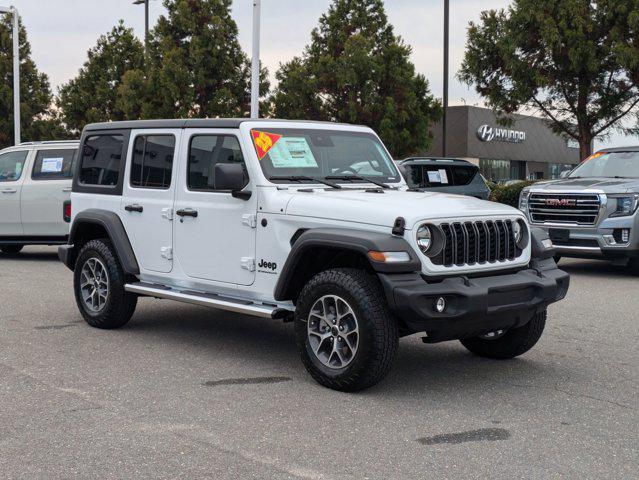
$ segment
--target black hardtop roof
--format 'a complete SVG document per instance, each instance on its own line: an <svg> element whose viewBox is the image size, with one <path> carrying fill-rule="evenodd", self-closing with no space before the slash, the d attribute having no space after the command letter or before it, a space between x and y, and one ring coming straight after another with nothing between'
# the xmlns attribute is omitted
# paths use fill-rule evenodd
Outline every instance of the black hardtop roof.
<svg viewBox="0 0 639 480"><path fill-rule="evenodd" d="M220 128L237 129L242 124L246 122L297 122L326 125L338 125L361 126L342 123L300 120L259 119L241 118L218 118L214 119L168 119L119 121L89 124L85 126L85 131L108 130L145 129L170 128Z"/></svg>
<svg viewBox="0 0 639 480"><path fill-rule="evenodd" d="M625 147L621 147L607 148L599 150L597 153L603 153L624 152L639 152L639 146L627 146Z"/></svg>
<svg viewBox="0 0 639 480"><path fill-rule="evenodd" d="M402 165L408 164L425 165L441 165L443 160L448 164L468 166L478 168L477 166L468 161L463 159L444 157L432 157L409 157L399 162Z"/></svg>

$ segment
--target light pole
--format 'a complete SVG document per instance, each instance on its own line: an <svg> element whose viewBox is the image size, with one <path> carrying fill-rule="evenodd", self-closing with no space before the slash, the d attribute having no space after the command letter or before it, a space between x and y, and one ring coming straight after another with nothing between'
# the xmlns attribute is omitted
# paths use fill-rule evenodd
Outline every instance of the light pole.
<svg viewBox="0 0 639 480"><path fill-rule="evenodd" d="M443 90L443 107L442 130L442 156L447 157L447 117L449 81L449 0L444 0L444 67Z"/></svg>
<svg viewBox="0 0 639 480"><path fill-rule="evenodd" d="M13 97L14 103L14 140L16 146L21 142L20 119L20 73L19 69L20 65L19 52L19 21L17 9L13 7L0 7L0 13L13 14L13 79L14 93Z"/></svg>
<svg viewBox="0 0 639 480"><path fill-rule="evenodd" d="M132 3L135 5L139 5L144 4L145 6L145 50L148 49L149 29L149 1L151 0L136 0Z"/></svg>
<svg viewBox="0 0 639 480"><path fill-rule="evenodd" d="M252 53L252 59L251 72L252 76L251 85L251 118L255 119L259 118L260 75L260 30L261 0L253 0L253 30Z"/></svg>

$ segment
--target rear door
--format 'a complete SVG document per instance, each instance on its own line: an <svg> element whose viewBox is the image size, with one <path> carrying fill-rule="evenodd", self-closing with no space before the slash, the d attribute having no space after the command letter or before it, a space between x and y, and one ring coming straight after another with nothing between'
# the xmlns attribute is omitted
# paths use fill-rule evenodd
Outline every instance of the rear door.
<svg viewBox="0 0 639 480"><path fill-rule="evenodd" d="M74 148L45 148L36 149L29 174L25 176L22 193L21 206L22 222L25 235L33 236L62 237L69 234L69 224L64 222L63 211L63 204L70 199L72 180L78 149Z"/></svg>
<svg viewBox="0 0 639 480"><path fill-rule="evenodd" d="M19 236L23 235L23 229L21 219L20 200L25 173L29 151L27 150L16 150L0 154L0 236Z"/></svg>
<svg viewBox="0 0 639 480"><path fill-rule="evenodd" d="M123 199L120 215L141 269L154 272L167 273L171 271L173 266L173 237L172 226L175 186L177 181L176 162L182 133L181 129L133 130L129 144L127 168L123 190Z"/></svg>

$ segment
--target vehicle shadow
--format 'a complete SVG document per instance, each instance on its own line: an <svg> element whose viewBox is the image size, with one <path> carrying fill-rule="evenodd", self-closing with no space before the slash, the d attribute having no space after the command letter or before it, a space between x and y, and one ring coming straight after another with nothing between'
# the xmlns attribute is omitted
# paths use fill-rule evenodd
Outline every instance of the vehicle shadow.
<svg viewBox="0 0 639 480"><path fill-rule="evenodd" d="M248 371L251 365L259 364L262 372L290 377L296 382L315 384L302 365L295 343L293 325L193 306L177 306L164 303L165 308L159 307L148 308L135 315L130 323L125 327L127 335L138 335L144 337L144 344L155 343L178 349L183 348L202 356L204 361L238 364L246 363ZM487 388L503 388L514 387L513 378L523 379L520 382L531 386L555 374L549 370L549 366L526 357L509 361L498 361L479 358L471 354L457 342L434 345L423 344L416 335L400 340L399 352L392 370L385 381L361 394L376 396L382 394L397 397L409 397L425 395L441 395L448 399L460 394L466 397L484 396ZM260 377L259 371L252 370L251 376Z"/></svg>
<svg viewBox="0 0 639 480"><path fill-rule="evenodd" d="M608 275L618 277L634 277L639 276L639 271L627 266L623 266L613 265L612 262L604 260L578 259L562 259L558 265L559 268L573 275L596 276Z"/></svg>
<svg viewBox="0 0 639 480"><path fill-rule="evenodd" d="M25 250L18 254L10 254L0 253L0 262L7 260L18 261L54 261L59 262L59 258L56 250Z"/></svg>

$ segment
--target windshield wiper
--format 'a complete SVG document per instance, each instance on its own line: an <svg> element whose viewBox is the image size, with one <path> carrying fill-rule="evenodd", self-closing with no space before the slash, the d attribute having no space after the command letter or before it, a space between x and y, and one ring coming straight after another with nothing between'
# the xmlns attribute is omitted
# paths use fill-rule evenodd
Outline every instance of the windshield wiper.
<svg viewBox="0 0 639 480"><path fill-rule="evenodd" d="M339 189L343 188L339 185L321 178L314 177L301 175L297 175L293 176L273 176L269 177L269 180L282 181L287 181L300 182L307 181L323 184L335 189Z"/></svg>
<svg viewBox="0 0 639 480"><path fill-rule="evenodd" d="M358 175L331 175L324 178L331 180L338 180L351 181L356 180L368 182L378 186L384 189L395 189L387 184L370 178Z"/></svg>

